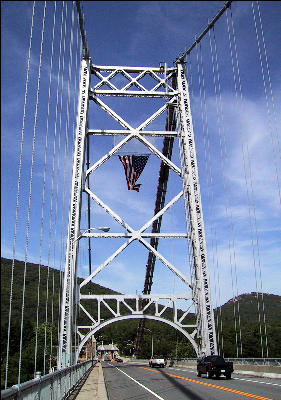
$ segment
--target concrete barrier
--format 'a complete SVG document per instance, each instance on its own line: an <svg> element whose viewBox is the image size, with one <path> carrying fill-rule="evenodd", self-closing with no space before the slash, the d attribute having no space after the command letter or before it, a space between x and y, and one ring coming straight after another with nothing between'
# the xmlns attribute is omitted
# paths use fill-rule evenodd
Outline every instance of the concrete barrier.
<svg viewBox="0 0 281 400"><path fill-rule="evenodd" d="M243 364L239 363L239 364L234 363L233 365L234 369L234 373L244 375L261 377L268 378L277 378L281 379L281 366L269 365L259 365ZM173 367L180 367L189 368L193 370L197 370L197 361L194 360L190 361L177 361L173 360L175 361ZM148 360L136 360L126 359L126 362L141 363L147 363L148 365ZM169 359L167 365L169 367Z"/></svg>
<svg viewBox="0 0 281 400"><path fill-rule="evenodd" d="M234 373L255 376L271 378L277 378L281 379L281 366L261 365L239 364L234 363L233 365L234 369ZM180 362L175 362L174 367L188 367L196 369L197 365L197 361L178 361Z"/></svg>

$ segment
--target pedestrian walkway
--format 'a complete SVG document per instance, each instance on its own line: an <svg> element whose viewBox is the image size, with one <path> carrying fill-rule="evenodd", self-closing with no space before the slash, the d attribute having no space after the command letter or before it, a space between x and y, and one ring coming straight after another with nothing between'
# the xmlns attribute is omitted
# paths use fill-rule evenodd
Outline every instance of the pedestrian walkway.
<svg viewBox="0 0 281 400"><path fill-rule="evenodd" d="M91 400L95 399L100 400L108 400L107 394L105 386L102 368L101 363L97 363L90 373L84 384L75 399L80 400Z"/></svg>

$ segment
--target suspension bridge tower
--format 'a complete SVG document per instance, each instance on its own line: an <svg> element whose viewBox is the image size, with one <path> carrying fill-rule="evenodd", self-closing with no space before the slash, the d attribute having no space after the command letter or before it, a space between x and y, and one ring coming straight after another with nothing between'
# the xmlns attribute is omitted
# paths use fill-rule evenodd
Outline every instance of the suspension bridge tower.
<svg viewBox="0 0 281 400"><path fill-rule="evenodd" d="M171 69L163 62L158 67L95 66L89 56L84 33L82 17L79 19L84 48L84 56L81 62L79 96L75 145L73 158L72 183L69 217L68 235L61 315L58 367L61 368L77 362L79 352L90 337L108 324L126 319L133 318L143 321L150 319L166 323L181 332L192 345L197 355L217 353L216 337L213 311L211 299L203 216L195 145L188 86L183 57L178 58ZM132 227L93 192L89 186L89 176L113 156L132 139L137 140L148 148L150 152L160 159L161 165L153 217L136 230ZM138 241L148 250L148 256L143 294L104 295L82 294L81 289L88 283L134 241ZM77 286L76 282L79 242L82 237L111 239L116 237L125 239L124 244L120 247ZM101 100L103 96L125 98L162 99L163 105L138 126L134 127ZM82 193L86 193L89 200L93 201L110 215L123 229L121 233L99 232L91 232L90 228L81 234L80 222L82 205ZM188 243L190 266L191 274L189 279L157 250L159 238L185 239ZM184 283L186 290L185 294L151 295L151 288L155 259L159 260ZM161 218L179 199L183 199L186 232L161 233ZM86 159L88 146L93 136L118 136L123 139L116 144L94 164L89 165ZM122 129L95 129L89 126L89 105L92 101L120 125ZM182 190L166 204L165 196L168 177L172 169L182 182ZM162 113L166 113L166 126L162 131L149 129L150 124ZM77 305L89 318L89 324L81 326L75 324ZM180 166L176 165L171 159L174 140L178 140ZM146 137L163 137L162 153ZM97 312L93 316L83 305L83 301L95 302ZM125 77L128 83L120 89L111 80L119 76ZM183 313L179 314L178 303L181 299L187 300L190 304ZM190 324L185 320L193 306L196 316L196 323ZM173 308L173 320L165 319L164 314L168 305ZM144 81L147 76L155 81L153 88L147 88ZM112 314L110 318L104 319L101 304ZM81 341L73 352L73 339L76 334ZM167 303L166 307L161 306L161 301L165 296ZM140 339L143 324L139 324L138 335ZM151 234L145 231L151 226ZM93 76L96 82L92 86Z"/></svg>

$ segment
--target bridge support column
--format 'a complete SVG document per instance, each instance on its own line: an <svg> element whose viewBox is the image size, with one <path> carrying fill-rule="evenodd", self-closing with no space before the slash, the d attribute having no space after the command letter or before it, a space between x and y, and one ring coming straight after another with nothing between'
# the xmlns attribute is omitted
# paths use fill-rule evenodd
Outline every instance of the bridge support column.
<svg viewBox="0 0 281 400"><path fill-rule="evenodd" d="M76 301L75 296L76 269L77 261L79 232L80 228L81 202L85 145L85 141L87 133L87 125L90 79L90 59L84 58L81 63L80 78L79 95L77 116L76 129L76 135L73 162L71 194L69 216L67 246L62 299L61 308L60 337L59 343L58 366L59 369L72 365L74 361L72 353L72 336L76 333L74 312L75 314L75 305Z"/></svg>
<svg viewBox="0 0 281 400"><path fill-rule="evenodd" d="M193 280L193 295L194 301L197 307L197 336L199 340L199 354L202 353L209 355L217 353L216 337L213 310L211 302L209 278L207 263L207 256L202 208L199 181L197 162L189 96L187 80L183 63L179 62L177 65L177 83L179 94L179 102L178 107L180 123L179 141L184 197L185 210L186 214L187 230L190 230L191 235L190 239L192 244L193 256L193 264L192 266L194 275Z"/></svg>

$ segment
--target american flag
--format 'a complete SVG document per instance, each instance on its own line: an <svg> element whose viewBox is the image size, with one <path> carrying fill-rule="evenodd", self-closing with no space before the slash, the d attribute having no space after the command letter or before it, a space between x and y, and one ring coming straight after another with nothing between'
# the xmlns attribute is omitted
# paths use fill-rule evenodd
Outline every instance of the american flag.
<svg viewBox="0 0 281 400"><path fill-rule="evenodd" d="M142 172L146 164L149 157L149 155L138 155L140 156L134 155L125 155L123 156L119 156L119 158L123 165L125 172L127 182L128 190L135 190L139 192L139 191L141 184L136 184L137 179L138 179Z"/></svg>

